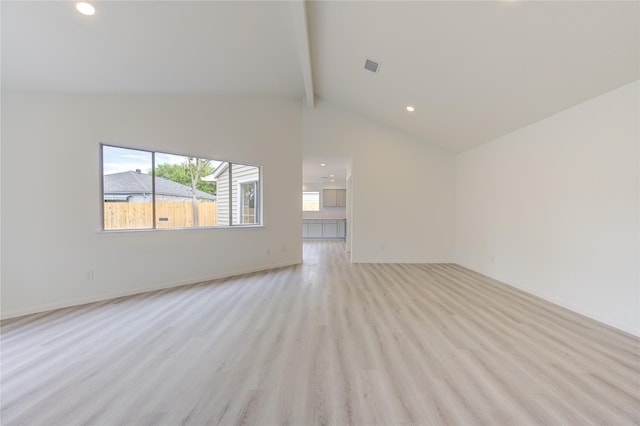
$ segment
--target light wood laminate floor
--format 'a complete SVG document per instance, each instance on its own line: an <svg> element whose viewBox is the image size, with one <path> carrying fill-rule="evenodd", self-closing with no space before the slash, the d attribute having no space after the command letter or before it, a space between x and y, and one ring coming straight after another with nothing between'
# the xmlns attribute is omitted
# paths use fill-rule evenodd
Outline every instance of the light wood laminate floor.
<svg viewBox="0 0 640 426"><path fill-rule="evenodd" d="M145 294L4 321L2 325L2 425L179 425L183 424L268 425L393 425L416 424L443 425L627 425L640 423L640 340L452 264L349 264L341 242L311 241L304 243L304 265Z"/></svg>

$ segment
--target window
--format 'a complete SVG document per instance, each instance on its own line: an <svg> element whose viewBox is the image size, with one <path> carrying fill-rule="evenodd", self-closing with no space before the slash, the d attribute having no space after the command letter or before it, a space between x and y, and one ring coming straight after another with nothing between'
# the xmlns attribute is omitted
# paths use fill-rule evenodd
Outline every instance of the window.
<svg viewBox="0 0 640 426"><path fill-rule="evenodd" d="M303 207L303 211L319 211L320 207L319 192L302 192Z"/></svg>
<svg viewBox="0 0 640 426"><path fill-rule="evenodd" d="M239 215L241 224L256 224L255 204L256 186L256 181L251 182L240 183L240 203L239 208L240 210Z"/></svg>
<svg viewBox="0 0 640 426"><path fill-rule="evenodd" d="M108 146L104 145L102 150L103 192L103 229L107 230L128 229L152 229L154 225L153 201L151 176L147 173L153 169L153 157L152 152Z"/></svg>
<svg viewBox="0 0 640 426"><path fill-rule="evenodd" d="M231 171L232 175L231 179L235 184L236 191L233 195L232 199L237 207L236 220L232 223L241 224L258 224L257 218L259 213L257 207L259 205L256 201L259 193L258 184L259 169L257 167L243 164L232 164Z"/></svg>
<svg viewBox="0 0 640 426"><path fill-rule="evenodd" d="M161 228L170 229L241 225L257 225L261 223L260 206L260 167L188 156L102 145L102 176L103 230L157 229Z"/></svg>
<svg viewBox="0 0 640 426"><path fill-rule="evenodd" d="M217 225L216 198L216 187L215 182L203 181L202 178L211 175L222 162L207 159L162 153L155 153L155 196L156 228L180 228L209 227Z"/></svg>

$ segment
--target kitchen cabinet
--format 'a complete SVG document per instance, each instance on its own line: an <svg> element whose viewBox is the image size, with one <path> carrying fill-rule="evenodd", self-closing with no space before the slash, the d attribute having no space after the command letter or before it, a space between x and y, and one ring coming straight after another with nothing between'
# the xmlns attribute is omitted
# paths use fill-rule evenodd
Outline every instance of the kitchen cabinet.
<svg viewBox="0 0 640 426"><path fill-rule="evenodd" d="M338 238L346 238L346 220L344 219L338 221Z"/></svg>
<svg viewBox="0 0 640 426"><path fill-rule="evenodd" d="M323 189L323 207L346 207L346 189Z"/></svg>
<svg viewBox="0 0 640 426"><path fill-rule="evenodd" d="M344 239L346 235L346 219L303 219L303 229L302 236L306 239Z"/></svg>
<svg viewBox="0 0 640 426"><path fill-rule="evenodd" d="M323 220L323 238L327 238L334 239L338 238L338 220Z"/></svg>
<svg viewBox="0 0 640 426"><path fill-rule="evenodd" d="M316 219L312 220L307 220L307 227L308 225L307 236L309 238L322 238L323 236L323 221L320 219Z"/></svg>

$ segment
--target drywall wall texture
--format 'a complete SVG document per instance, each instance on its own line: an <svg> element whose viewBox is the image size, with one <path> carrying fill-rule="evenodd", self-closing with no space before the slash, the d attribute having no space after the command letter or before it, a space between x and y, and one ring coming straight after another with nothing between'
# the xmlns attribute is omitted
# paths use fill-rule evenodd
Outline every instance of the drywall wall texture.
<svg viewBox="0 0 640 426"><path fill-rule="evenodd" d="M262 269L301 262L301 108L299 100L262 98L231 98L152 96L98 96L10 93L4 92L2 98L2 314L6 317ZM100 232L100 205L99 146L100 142L112 144L263 165L264 227L251 228L122 232L112 233ZM93 280L87 280L87 271L93 271Z"/></svg>
<svg viewBox="0 0 640 426"><path fill-rule="evenodd" d="M305 108L303 115L303 138L305 155L316 156L330 155L350 157L352 162L352 218L350 222L352 235L351 257L353 262L452 262L454 257L455 201L455 156L439 147L369 119L349 110L319 99L314 110Z"/></svg>
<svg viewBox="0 0 640 426"><path fill-rule="evenodd" d="M576 106L457 156L456 262L460 264L585 315L636 335L640 335L639 232L639 117L639 83L635 82Z"/></svg>

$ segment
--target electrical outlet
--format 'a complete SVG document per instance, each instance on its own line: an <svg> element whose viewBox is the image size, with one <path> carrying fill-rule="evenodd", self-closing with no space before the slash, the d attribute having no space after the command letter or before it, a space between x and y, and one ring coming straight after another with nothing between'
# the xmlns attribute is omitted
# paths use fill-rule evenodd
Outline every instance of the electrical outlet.
<svg viewBox="0 0 640 426"><path fill-rule="evenodd" d="M94 278L94 272L93 270L89 270L91 271L86 272L86 279L89 280L93 280Z"/></svg>
<svg viewBox="0 0 640 426"><path fill-rule="evenodd" d="M269 256L270 256L271 252L270 248L269 248L267 249L266 250L266 255Z"/></svg>

